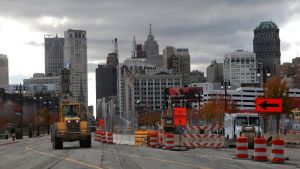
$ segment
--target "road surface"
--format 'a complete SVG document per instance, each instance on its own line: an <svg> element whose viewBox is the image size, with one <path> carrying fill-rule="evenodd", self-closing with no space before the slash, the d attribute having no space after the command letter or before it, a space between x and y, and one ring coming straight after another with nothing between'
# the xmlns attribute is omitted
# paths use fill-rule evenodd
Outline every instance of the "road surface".
<svg viewBox="0 0 300 169"><path fill-rule="evenodd" d="M224 148L222 149L212 149L206 148L198 149L194 149L187 151L170 151L158 149L152 149L144 147L138 147L122 145L103 145L100 143L93 141L92 148L80 148L78 142L64 143L64 149L60 150L53 150L49 137L27 139L11 144L0 144L0 169L62 169L91 169L95 168L98 169L181 169L220 169L224 168L241 169L269 169L278 168L282 169L297 168L300 163L300 149L292 149L286 148L286 156L289 156L290 160L283 164L273 164L269 162L255 162L249 159L245 160L239 160L234 158L235 154L235 149Z"/></svg>

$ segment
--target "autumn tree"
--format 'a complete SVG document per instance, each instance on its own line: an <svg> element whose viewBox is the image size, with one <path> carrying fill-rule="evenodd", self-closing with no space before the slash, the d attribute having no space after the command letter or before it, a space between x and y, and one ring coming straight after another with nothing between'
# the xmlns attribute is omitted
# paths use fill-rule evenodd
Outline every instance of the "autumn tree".
<svg viewBox="0 0 300 169"><path fill-rule="evenodd" d="M279 132L279 122L281 114L284 114L289 115L291 112L293 102L291 98L289 96L289 90L288 83L280 78L281 77L277 76L269 80L265 83L264 89L264 93L263 97L266 98L278 98L282 99L282 104L283 110L282 108L282 113L272 114L268 114L266 113L262 114L264 118L266 118L271 115L277 117L276 131Z"/></svg>

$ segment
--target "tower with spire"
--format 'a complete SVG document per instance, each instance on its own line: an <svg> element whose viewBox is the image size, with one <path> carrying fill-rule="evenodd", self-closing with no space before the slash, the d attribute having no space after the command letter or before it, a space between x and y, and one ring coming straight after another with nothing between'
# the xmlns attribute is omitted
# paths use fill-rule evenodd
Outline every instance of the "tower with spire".
<svg viewBox="0 0 300 169"><path fill-rule="evenodd" d="M112 65L110 66L116 67L118 64L118 44L117 39L116 37L113 41L112 39L112 52L110 53L108 53L107 60L107 65Z"/></svg>
<svg viewBox="0 0 300 169"><path fill-rule="evenodd" d="M149 33L147 37L147 39L144 43L144 50L146 55L147 61L148 62L155 65L155 66L160 67L161 67L162 63L162 55L159 55L159 46L153 34L152 27L152 26L150 23L149 29Z"/></svg>

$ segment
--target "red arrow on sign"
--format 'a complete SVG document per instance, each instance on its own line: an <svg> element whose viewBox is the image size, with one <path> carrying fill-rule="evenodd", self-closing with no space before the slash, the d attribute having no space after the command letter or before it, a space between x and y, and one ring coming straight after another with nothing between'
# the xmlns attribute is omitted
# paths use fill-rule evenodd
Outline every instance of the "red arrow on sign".
<svg viewBox="0 0 300 169"><path fill-rule="evenodd" d="M281 113L282 111L282 99L276 99L268 98L270 99L261 98L257 98L256 101L256 111L259 112L277 113Z"/></svg>

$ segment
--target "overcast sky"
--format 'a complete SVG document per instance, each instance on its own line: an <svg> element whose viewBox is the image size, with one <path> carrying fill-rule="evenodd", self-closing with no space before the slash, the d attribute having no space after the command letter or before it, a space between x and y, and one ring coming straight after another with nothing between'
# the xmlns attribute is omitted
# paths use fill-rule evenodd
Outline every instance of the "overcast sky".
<svg viewBox="0 0 300 169"><path fill-rule="evenodd" d="M147 36L150 22L152 25L153 33L159 45L161 54L164 47L169 46L189 48L191 59L192 69L204 71L213 59L222 62L223 55L238 49L243 49L252 52L253 31L260 22L271 20L277 24L280 29L281 49L281 62L291 62L291 59L297 56L300 43L300 5L300 1L296 0L186 0L111 0L104 1L98 0L1 0L0 5L0 53L8 55L9 61L10 84L21 83L23 78L30 78L34 72L44 72L44 34L63 36L64 31L70 28L86 30L88 39L89 103L95 105L95 69L98 64L105 63L107 53L111 52L111 42L114 37L118 37L120 61L130 56L132 38L135 34L138 43L144 43Z"/></svg>

